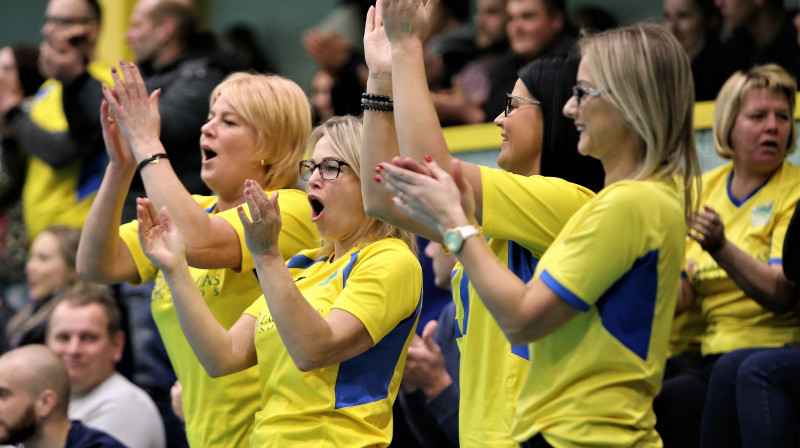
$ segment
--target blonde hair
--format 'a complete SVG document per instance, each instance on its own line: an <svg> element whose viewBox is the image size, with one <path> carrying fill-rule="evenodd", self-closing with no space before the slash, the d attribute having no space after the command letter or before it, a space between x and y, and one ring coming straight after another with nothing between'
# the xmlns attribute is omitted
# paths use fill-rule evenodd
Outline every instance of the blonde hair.
<svg viewBox="0 0 800 448"><path fill-rule="evenodd" d="M266 189L293 188L296 184L298 163L302 159L304 146L311 128L311 108L305 94L299 86L292 81L277 75L256 74L239 72L231 74L216 87L209 98L211 107L220 96L224 95L226 101L247 124L255 129L257 136L257 147L254 161L261 164L265 171L261 184Z"/></svg>
<svg viewBox="0 0 800 448"><path fill-rule="evenodd" d="M327 120L314 129L308 139L307 150L310 155L318 141L324 137L330 144L335 153L350 165L355 175L360 179L360 155L362 119L348 115L333 117ZM365 245L386 238L396 238L402 240L416 254L416 239L414 234L408 231L392 225L378 219L369 216L359 233L359 245ZM325 241L320 251L320 256L327 256L334 252L333 241Z"/></svg>
<svg viewBox="0 0 800 448"><path fill-rule="evenodd" d="M599 86L610 90L610 94L604 96L621 114L637 139L637 148L641 161L631 178L635 180L682 175L685 198L685 214L688 220L697 204L693 202L699 200L700 184L699 179L700 169L696 151L693 127L694 85L688 56L674 36L664 27L652 24L640 24L630 27L615 29L582 38L580 48L589 72Z"/></svg>
<svg viewBox="0 0 800 448"><path fill-rule="evenodd" d="M747 71L738 71L729 78L722 87L716 99L713 126L713 136L717 154L723 158L728 159L732 158L732 149L730 143L730 136L737 117L748 93L758 89L765 89L771 92L783 94L786 98L792 116L795 109L797 86L795 81L783 68L776 64L768 64L755 67ZM796 130L792 122L786 151L784 158L794 151L796 146Z"/></svg>

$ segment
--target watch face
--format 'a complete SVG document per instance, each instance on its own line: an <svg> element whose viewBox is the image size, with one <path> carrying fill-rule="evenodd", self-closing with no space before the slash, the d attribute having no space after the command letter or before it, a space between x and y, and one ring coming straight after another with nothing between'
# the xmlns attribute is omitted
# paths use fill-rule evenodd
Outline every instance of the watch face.
<svg viewBox="0 0 800 448"><path fill-rule="evenodd" d="M452 253L458 252L461 246L462 241L461 237L456 229L450 229L445 233L444 238L444 244L447 249Z"/></svg>

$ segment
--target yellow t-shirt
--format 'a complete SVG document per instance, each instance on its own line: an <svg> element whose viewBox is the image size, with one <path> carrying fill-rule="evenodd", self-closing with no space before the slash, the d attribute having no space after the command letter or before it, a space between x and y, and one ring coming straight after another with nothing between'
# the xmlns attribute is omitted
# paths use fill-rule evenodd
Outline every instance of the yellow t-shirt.
<svg viewBox="0 0 800 448"><path fill-rule="evenodd" d="M34 239L45 228L52 225L64 225L78 229L82 227L101 182L108 159L105 151L97 153L69 163L59 168L54 168L35 156L29 155L25 182L22 193L23 217L30 241ZM43 129L50 132L67 132L68 124L62 108L62 83L50 78L39 88L31 110L31 120ZM88 66L88 71L92 77L102 82L112 84L109 65L99 62L93 62Z"/></svg>
<svg viewBox="0 0 800 448"><path fill-rule="evenodd" d="M120 227L120 235L133 256L142 282L155 280L151 306L153 316L176 374L183 387L183 405L188 443L194 447L248 447L253 427L254 416L259 408L258 370L255 366L244 371L218 378L211 378L196 358L180 327L169 289L162 274L144 255L138 239L138 223L133 221ZM213 315L226 329L230 329L244 311L262 292L253 269L253 261L244 243L244 232L235 207L217 214L231 224L239 236L243 255L241 272L228 269L202 269L190 268L190 272ZM304 249L319 246L319 237L310 217L310 210L305 193L298 190L280 190L279 200L283 222L279 242L281 252L286 259ZM217 197L192 196L210 214L214 213Z"/></svg>
<svg viewBox="0 0 800 448"><path fill-rule="evenodd" d="M375 345L363 353L341 363L306 372L299 371L285 348L263 296L258 298L246 312L256 318L254 341L257 350L262 409L257 412L251 447L385 447L390 443L392 435L392 406L397 394L408 348L419 316L422 284L421 269L417 258L401 240L387 238L362 247L356 247L333 262L330 257L318 257L316 250L305 251L292 258L287 264L298 288L311 305L325 318L332 308L343 309L362 321Z"/></svg>
<svg viewBox="0 0 800 448"><path fill-rule="evenodd" d="M723 353L742 348L781 346L787 342L800 339L800 308L779 316L767 310L750 298L730 279L728 275L698 243L688 238L686 245L686 266L688 278L696 292L696 300L700 301L707 328L702 340L702 351L703 355ZM781 263L784 237L800 194L800 167L785 162L767 182L743 201L736 201L729 193L729 182L732 172L732 164L727 164L703 174L701 204L711 206L716 210L725 226L725 235L728 240L752 257L766 264Z"/></svg>
<svg viewBox="0 0 800 448"><path fill-rule="evenodd" d="M453 270L452 288L456 309L456 336L461 353L459 427L459 439L462 447L518 447L511 437L511 427L515 413L517 399L531 364L527 345L512 347L469 281L460 262ZM500 261L525 282L531 279L539 259L573 213L595 195L589 190L561 179L536 176L524 177L496 169L481 167L483 198L482 233L492 238L489 242L490 248Z"/></svg>
<svg viewBox="0 0 800 448"><path fill-rule="evenodd" d="M683 194L672 179L660 181L622 181L605 188L598 196L575 213L538 264L535 275L560 297L581 312L551 334L530 344L531 368L518 402L517 418L512 429L514 440L526 441L540 432L553 447L625 446L661 447L661 440L656 432L652 401L660 390L670 329L675 309L686 230L683 209Z"/></svg>

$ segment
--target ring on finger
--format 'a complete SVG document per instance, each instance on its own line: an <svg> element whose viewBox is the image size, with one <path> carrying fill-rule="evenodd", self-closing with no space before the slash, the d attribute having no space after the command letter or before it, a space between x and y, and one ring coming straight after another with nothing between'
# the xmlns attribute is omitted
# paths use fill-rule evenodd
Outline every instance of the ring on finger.
<svg viewBox="0 0 800 448"><path fill-rule="evenodd" d="M256 224L260 222L262 220L259 218L257 219L252 221L252 223Z"/></svg>
<svg viewBox="0 0 800 448"><path fill-rule="evenodd" d="M109 116L108 115L107 120L109 122L113 122L111 123L115 122L115 119L113 117Z"/></svg>

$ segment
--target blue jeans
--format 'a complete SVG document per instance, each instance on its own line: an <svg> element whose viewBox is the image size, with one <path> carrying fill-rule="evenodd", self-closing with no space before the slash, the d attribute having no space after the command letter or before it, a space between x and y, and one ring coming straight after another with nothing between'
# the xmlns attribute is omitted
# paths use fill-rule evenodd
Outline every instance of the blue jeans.
<svg viewBox="0 0 800 448"><path fill-rule="evenodd" d="M800 349L784 348L740 349L724 355L716 364L711 378L703 420L701 438L703 447L738 447L795 447L800 445L795 405L800 403L800 382L797 377L800 372Z"/></svg>

